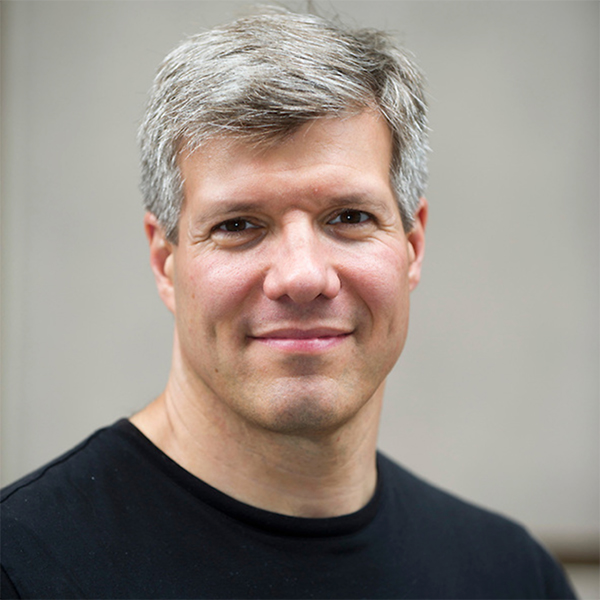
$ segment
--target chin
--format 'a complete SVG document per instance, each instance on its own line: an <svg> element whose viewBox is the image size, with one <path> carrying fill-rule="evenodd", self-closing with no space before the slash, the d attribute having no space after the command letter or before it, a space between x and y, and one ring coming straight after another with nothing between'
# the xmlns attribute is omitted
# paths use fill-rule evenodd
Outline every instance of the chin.
<svg viewBox="0 0 600 600"><path fill-rule="evenodd" d="M332 378L321 377L316 380L299 382L296 377L291 381L279 381L264 392L259 403L254 405L250 419L257 425L272 432L290 435L322 435L337 430L353 418L368 401L373 394L358 395L355 388L346 391Z"/></svg>

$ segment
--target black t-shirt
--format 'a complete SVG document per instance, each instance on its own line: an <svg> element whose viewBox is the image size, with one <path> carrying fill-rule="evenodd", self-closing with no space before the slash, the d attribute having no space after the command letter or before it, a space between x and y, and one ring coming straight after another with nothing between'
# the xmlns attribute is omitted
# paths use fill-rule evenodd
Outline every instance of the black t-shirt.
<svg viewBox="0 0 600 600"><path fill-rule="evenodd" d="M378 454L378 487L372 500L359 512L335 518L309 519L279 515L238 502L201 481L172 461L126 419L99 431L65 455L2 491L2 598L46 598L470 598L571 598L575 597L555 561L518 524L463 502L420 480L383 456Z"/></svg>

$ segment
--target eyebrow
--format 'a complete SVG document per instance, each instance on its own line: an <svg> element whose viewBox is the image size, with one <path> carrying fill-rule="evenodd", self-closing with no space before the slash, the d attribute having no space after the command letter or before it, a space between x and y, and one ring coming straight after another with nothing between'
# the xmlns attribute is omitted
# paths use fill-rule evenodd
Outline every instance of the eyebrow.
<svg viewBox="0 0 600 600"><path fill-rule="evenodd" d="M352 195L344 195L337 198L335 200L332 204L347 204L353 208L361 208L381 211L382 212L387 212L391 206L387 203L379 199L374 195L364 194L356 194ZM398 204L395 200L394 205Z"/></svg>
<svg viewBox="0 0 600 600"><path fill-rule="evenodd" d="M200 225L217 218L227 219L229 217L239 216L256 211L260 205L260 201L255 202L247 201L218 201L214 206L203 211L193 220L193 225Z"/></svg>
<svg viewBox="0 0 600 600"><path fill-rule="evenodd" d="M194 219L193 224L198 225L203 224L214 219L226 219L231 217L242 216L246 214L255 212L263 207L265 204L261 198L255 201L245 200L224 200L215 202L213 206L204 211ZM366 193L357 193L348 195L332 196L325 201L326 205L360 209L384 212L389 212L390 205Z"/></svg>

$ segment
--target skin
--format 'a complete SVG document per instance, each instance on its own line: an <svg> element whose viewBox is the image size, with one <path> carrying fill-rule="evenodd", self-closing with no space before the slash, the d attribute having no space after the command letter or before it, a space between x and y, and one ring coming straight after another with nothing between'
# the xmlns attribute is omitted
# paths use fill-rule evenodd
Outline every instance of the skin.
<svg viewBox="0 0 600 600"><path fill-rule="evenodd" d="M390 182L391 134L381 117L368 111L352 117L320 119L307 124L281 143L258 148L233 139L214 139L197 152L179 157L185 192L177 245L168 242L154 215L145 215L151 262L161 298L175 317L173 361L167 387L160 397L130 420L176 462L214 487L248 504L283 514L306 517L330 517L355 512L369 501L376 485L376 440L385 379L403 349L408 327L409 297L420 278L428 204L422 198L411 233L405 234Z"/></svg>

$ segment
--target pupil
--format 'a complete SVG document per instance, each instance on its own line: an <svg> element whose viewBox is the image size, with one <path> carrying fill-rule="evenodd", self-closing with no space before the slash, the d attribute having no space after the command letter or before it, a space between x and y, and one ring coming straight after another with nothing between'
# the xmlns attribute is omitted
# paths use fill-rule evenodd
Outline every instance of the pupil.
<svg viewBox="0 0 600 600"><path fill-rule="evenodd" d="M226 223L226 229L233 232L238 231L245 229L245 222L242 220L237 219L235 220L231 220Z"/></svg>
<svg viewBox="0 0 600 600"><path fill-rule="evenodd" d="M348 223L355 223L359 222L360 218L360 216L357 211L346 211L343 215L343 219Z"/></svg>

